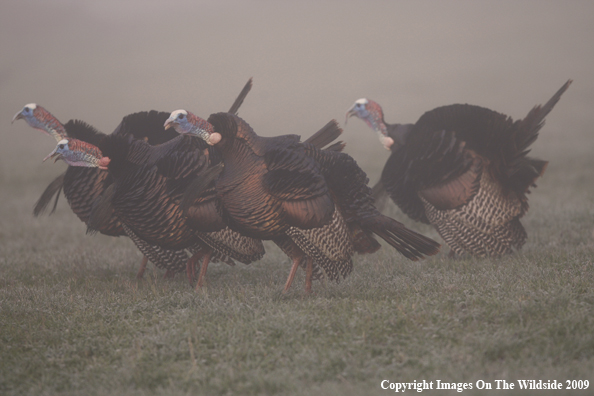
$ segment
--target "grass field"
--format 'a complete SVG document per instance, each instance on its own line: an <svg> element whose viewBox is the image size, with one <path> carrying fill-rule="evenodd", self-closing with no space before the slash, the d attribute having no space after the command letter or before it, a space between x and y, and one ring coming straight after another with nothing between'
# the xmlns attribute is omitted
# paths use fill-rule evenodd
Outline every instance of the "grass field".
<svg viewBox="0 0 594 396"><path fill-rule="evenodd" d="M594 344L593 187L590 174L594 161L586 156L552 165L531 198L531 210L525 220L530 240L520 253L499 259L448 259L444 253L420 262L412 263L385 247L373 256L356 256L354 274L340 284L315 284L312 296L303 293L303 272L287 296L280 293L290 262L271 244L264 259L249 266L210 266L207 287L196 295L182 275L168 281L152 268L140 282L134 278L141 257L128 239L88 235L63 200L52 217L32 218L31 206L49 179L46 175L5 183L1 193L0 318L0 394L215 394L381 394L380 382L385 379L395 382L430 381L465 382L525 379L594 380ZM407 222L393 205L386 212L432 237L437 237L431 228Z"/></svg>

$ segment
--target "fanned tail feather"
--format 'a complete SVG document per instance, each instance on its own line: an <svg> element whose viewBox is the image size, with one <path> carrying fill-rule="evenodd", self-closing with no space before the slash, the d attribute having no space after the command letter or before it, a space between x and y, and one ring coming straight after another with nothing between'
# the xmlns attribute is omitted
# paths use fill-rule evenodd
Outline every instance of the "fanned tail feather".
<svg viewBox="0 0 594 396"><path fill-rule="evenodd" d="M403 255L409 259L415 261L424 257L437 254L441 245L431 239L406 228L403 224L386 216L381 215L372 218L368 218L361 221L362 227L374 233L383 239Z"/></svg>
<svg viewBox="0 0 594 396"><path fill-rule="evenodd" d="M530 158L529 161L530 164L534 169L538 176L542 176L544 173L548 165L548 161L541 160L535 159Z"/></svg>
<svg viewBox="0 0 594 396"><path fill-rule="evenodd" d="M347 144L342 141L339 141L325 148L324 147L324 151L328 151L341 152L343 151L346 145Z"/></svg>
<svg viewBox="0 0 594 396"><path fill-rule="evenodd" d="M507 155L507 162L508 166L507 173L509 180L510 187L521 195L520 199L522 200L527 211L527 199L524 195L530 186L534 186L534 181L543 174L548 162L540 160L528 158L527 155L530 151L529 146L537 139L540 129L545 125L545 118L560 99L562 94L566 91L573 81L570 79L553 95L545 105L541 106L535 106L522 121L518 121L513 138L513 144L510 145L511 149Z"/></svg>
<svg viewBox="0 0 594 396"><path fill-rule="evenodd" d="M332 120L319 130L319 131L315 133L307 139L306 139L304 143L308 143L314 146L319 149L321 149L325 146L331 143L341 135L343 131L336 120ZM342 142L339 142L329 147L337 148L336 144L342 144ZM340 149L335 151L341 151Z"/></svg>
<svg viewBox="0 0 594 396"><path fill-rule="evenodd" d="M252 87L253 83L252 82L252 78L250 78L231 107L228 112L232 114L237 115L237 113L245 98L250 91Z"/></svg>
<svg viewBox="0 0 594 396"><path fill-rule="evenodd" d="M374 238L372 233L364 230L355 224L350 224L349 230L355 251L360 254L371 254L376 252L381 248L381 244Z"/></svg>
<svg viewBox="0 0 594 396"><path fill-rule="evenodd" d="M64 172L55 179L48 185L43 193L36 203L34 207L33 213L35 217L37 217L45 212L53 196L56 195L53 207L49 215L53 214L56 209L61 190L62 190L64 182L64 178L66 173Z"/></svg>
<svg viewBox="0 0 594 396"><path fill-rule="evenodd" d="M537 139L539 130L543 127L545 122L544 119L551 111L560 99L562 95L568 88L574 80L569 79L549 100L544 106L535 106L521 122L520 131L516 137L516 146L519 154L523 156L527 154L527 148Z"/></svg>

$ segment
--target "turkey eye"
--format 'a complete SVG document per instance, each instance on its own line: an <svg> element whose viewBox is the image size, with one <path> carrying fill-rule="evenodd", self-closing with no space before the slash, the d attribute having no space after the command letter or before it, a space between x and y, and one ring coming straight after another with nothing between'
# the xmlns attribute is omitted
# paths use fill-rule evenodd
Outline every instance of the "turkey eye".
<svg viewBox="0 0 594 396"><path fill-rule="evenodd" d="M30 109L27 107L25 107L24 110L25 112L29 112Z"/></svg>
<svg viewBox="0 0 594 396"><path fill-rule="evenodd" d="M184 118L184 115L183 114L179 114L178 116L178 120L179 118L180 120Z"/></svg>
<svg viewBox="0 0 594 396"><path fill-rule="evenodd" d="M59 147L60 149L64 149L64 144L60 144Z"/></svg>

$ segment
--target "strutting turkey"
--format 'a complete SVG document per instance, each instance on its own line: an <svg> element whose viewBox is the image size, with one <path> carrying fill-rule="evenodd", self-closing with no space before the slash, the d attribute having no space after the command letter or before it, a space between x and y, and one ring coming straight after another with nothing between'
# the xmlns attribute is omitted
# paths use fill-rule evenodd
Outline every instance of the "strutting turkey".
<svg viewBox="0 0 594 396"><path fill-rule="evenodd" d="M93 203L113 181L106 172L99 172L93 168L70 167L50 183L36 204L34 210L35 217L43 212L55 194L54 207L52 211L56 208L59 196L62 188L70 207L80 220L86 224L89 219ZM34 104L28 104L17 114L13 120L24 118L31 127L43 130L54 137L59 141L69 136L84 140L100 146L102 141L106 136L82 121L72 120L63 125L50 113L42 107ZM152 246L141 239L118 220L116 216L111 216L109 222L99 231L105 235L116 236L127 235L144 255L137 277L141 278L149 259L158 267L168 270L167 274L171 274L185 268L187 257L183 251L169 251L156 246ZM157 128L161 128L158 122L161 117L158 113L153 111L133 114L125 117L120 125L113 133L119 133L123 124L152 124L152 128L134 128L145 134L151 143L157 144L174 136L158 133L150 133Z"/></svg>
<svg viewBox="0 0 594 396"><path fill-rule="evenodd" d="M544 172L549 162L528 157L529 147L537 138L546 117L572 82L568 80L544 106L535 106L524 119L516 121L505 115L482 107L466 104L457 104L440 107L424 113L415 124L386 124L380 104L367 99L360 99L347 111L346 118L357 116L378 133L381 143L392 152L383 170L380 181L373 190L380 196L386 192L405 214L414 220L433 225L451 249L450 255L498 256L511 253L524 245L527 235L520 221L529 208L527 196L530 187L536 187L535 182Z"/></svg>
<svg viewBox="0 0 594 396"><path fill-rule="evenodd" d="M86 224L89 219L93 203L113 181L107 172L99 172L96 168L69 167L67 171L50 183L36 204L33 215L37 216L44 212L55 194L55 199L52 212L55 210L61 190L64 189L64 193L73 212ZM14 116L13 121L23 119L32 127L38 129L52 136L58 141L68 137L79 139L101 147L102 143L106 136L82 121L72 120L63 125L53 115L43 108L35 104L28 104L18 113ZM130 228L120 222L116 216L111 216L109 221L99 231L104 234L114 236L128 235L144 255L137 277L141 278L149 258L158 267L167 270L167 274L172 274L186 268L187 255L182 251L173 251L150 245L134 234ZM149 144L156 145L177 137L176 133L164 131L162 126L169 113L161 113L154 111L137 113L126 116L112 134L116 135L131 134L135 137L147 140ZM230 112L236 113L252 86L252 78L247 83L231 107Z"/></svg>
<svg viewBox="0 0 594 396"><path fill-rule="evenodd" d="M154 146L130 136L113 135L106 138L101 151L95 146L73 139L62 140L48 157L63 158L70 166L106 168L113 181L95 204L88 222L89 229L100 229L113 213L138 236L149 243L171 250L189 249L195 251L195 257L188 261L187 269L191 271L194 260L203 256L203 263L197 287L201 287L209 260L222 260L232 265L232 258L247 264L262 257L265 252L261 241L242 236L227 229L215 208L214 188L206 190L192 206L187 220L179 206L183 192L195 177L215 165L220 160L211 154L206 143L187 137L179 136L160 145Z"/></svg>
<svg viewBox="0 0 594 396"><path fill-rule="evenodd" d="M179 133L196 135L217 148L223 157L224 168L215 181L216 191L221 201L219 208L229 227L251 237L275 242L292 260L293 264L284 289L288 291L301 261L306 260L306 291L311 292L311 282L314 277L314 264L320 267L329 279L338 281L352 272L352 256L354 252L373 253L381 247L373 236L374 232L408 258L414 260L437 253L439 244L404 227L401 223L382 215L375 209L366 176L351 157L336 150L322 150L307 142L301 143L298 135L288 135L269 138L258 136L244 120L234 115L224 113L214 114L206 121L185 110L178 110L172 113L166 124L174 127Z"/></svg>

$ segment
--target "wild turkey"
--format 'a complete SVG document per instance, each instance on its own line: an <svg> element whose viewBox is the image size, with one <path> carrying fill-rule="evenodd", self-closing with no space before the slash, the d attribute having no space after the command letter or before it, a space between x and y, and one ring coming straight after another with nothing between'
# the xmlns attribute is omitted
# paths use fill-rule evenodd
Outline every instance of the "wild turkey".
<svg viewBox="0 0 594 396"><path fill-rule="evenodd" d="M572 82L568 80L545 105L534 107L523 120L513 121L510 117L482 107L465 104L457 104L440 107L425 113L415 124L385 124L382 109L377 103L367 99L359 99L347 112L347 117L358 116L377 132L383 145L392 152L382 172L380 183L374 188L380 196L383 187L402 211L414 220L433 225L451 249L451 255L499 256L510 253L524 245L527 235L520 221L529 208L527 196L530 187L536 187L535 182L544 172L549 162L528 157L529 147L536 139L546 117Z"/></svg>
<svg viewBox="0 0 594 396"><path fill-rule="evenodd" d="M56 195L52 212L56 207L60 192L62 188L71 208L81 221L88 223L93 203L113 181L106 172L100 172L93 168L69 167L67 171L56 178L46 189L36 204L34 211L35 216L43 213L55 194ZM28 104L12 120L25 119L28 124L34 128L39 129L55 138L59 141L69 136L91 143L100 147L106 136L82 121L69 121L66 125L62 125L54 116L40 106ZM145 243L127 227L121 224L115 216L111 216L109 221L99 231L103 234L115 236L125 235L129 236L144 255L137 277L141 278L149 258L159 268L167 269L169 274L186 269L187 255L182 251L170 251ZM145 139L152 145L159 144L177 136L176 133L164 131L162 125L168 114L153 111L132 114L125 117L112 134L118 135L131 133L134 137ZM249 80L231 107L230 112L237 112L252 85L252 79Z"/></svg>
<svg viewBox="0 0 594 396"><path fill-rule="evenodd" d="M197 135L220 151L225 166L215 182L216 192L222 203L219 209L230 228L255 238L274 241L292 260L293 264L284 289L288 291L300 262L306 259L306 291L311 292L311 282L314 276L314 263L322 268L329 279L338 281L352 271L352 256L354 252L372 253L381 247L372 234L377 234L410 259L415 260L437 252L439 244L407 229L402 224L382 215L375 210L365 174L350 156L334 150L322 150L307 142L301 143L295 134L268 138L258 136L246 122L235 115L222 113L214 114L206 121L182 109L172 113L165 126L173 126L179 133Z"/></svg>
<svg viewBox="0 0 594 396"><path fill-rule="evenodd" d="M183 192L196 176L206 171L221 160L210 154L207 144L199 140L181 136L155 147L142 140L138 140L128 135L111 135L104 140L102 150L90 144L73 139L63 139L48 157L57 156L64 159L71 166L108 168L108 172L113 181L95 204L88 223L89 229L101 229L113 213L142 240L168 250L191 249L197 253L195 259L203 257L203 263L197 287L201 286L210 258L233 264L227 256L247 264L262 257L265 252L261 241L241 236L227 229L215 208L214 185L193 202L187 221L179 205ZM189 271L192 267L193 259L188 266Z"/></svg>
<svg viewBox="0 0 594 396"><path fill-rule="evenodd" d="M54 211L62 188L70 207L80 220L86 224L89 219L93 203L113 181L106 172L100 172L92 168L71 167L50 183L38 201L33 212L37 216L42 213L55 195ZM29 103L14 119L24 118L28 124L35 128L45 130L57 139L65 138L71 136L100 145L107 135L101 133L89 125L81 121L73 120L63 125L43 107ZM121 223L116 216L111 216L109 221L99 230L102 234L113 236L127 235L144 255L137 277L141 278L149 258L158 267L167 270L169 275L184 269L187 261L187 255L182 251L172 251L148 244ZM124 125L133 125L139 127L152 124L152 128L131 128L143 133L152 143L156 144L177 136L163 132L160 122L164 113L154 111L133 114L124 117L121 124L113 133L119 133ZM23 113L23 117L16 117Z"/></svg>

